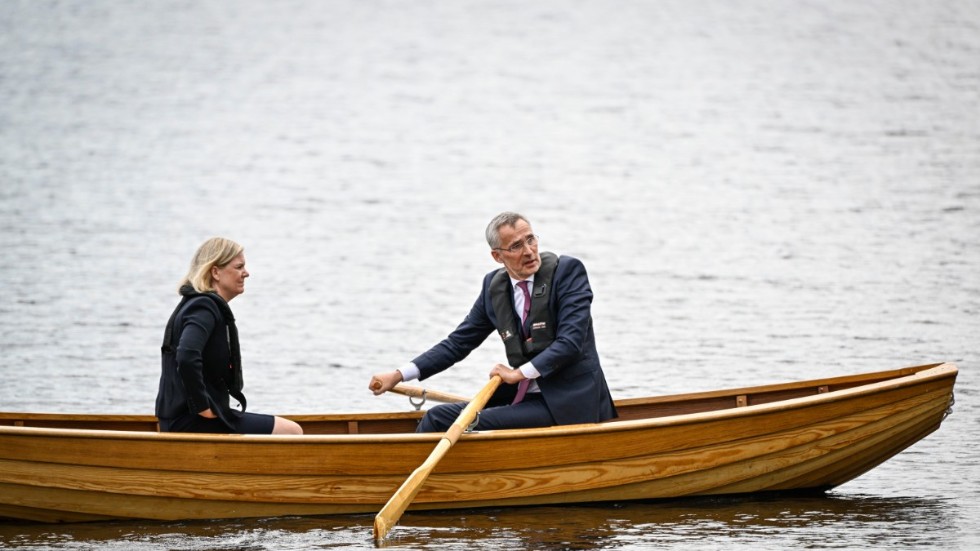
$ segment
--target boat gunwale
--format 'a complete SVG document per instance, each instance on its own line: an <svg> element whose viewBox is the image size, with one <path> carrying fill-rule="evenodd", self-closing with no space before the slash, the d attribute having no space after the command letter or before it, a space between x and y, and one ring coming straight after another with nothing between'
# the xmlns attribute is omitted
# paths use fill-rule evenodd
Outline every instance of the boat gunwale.
<svg viewBox="0 0 980 551"><path fill-rule="evenodd" d="M617 403L631 401L638 404L657 403L732 396L739 394L752 394L835 384L886 377L875 382L821 393L776 401L722 409L639 419L613 420L601 423L569 425L530 429L513 429L464 433L459 442L471 441L550 438L583 436L693 424L720 419L745 417L810 406L816 403L832 402L933 380L954 377L959 373L955 364L944 362L894 370L796 382L647 398L626 399ZM169 433L120 430L32 427L0 425L0 436L12 435L46 437L67 437L89 439L189 442L220 444L282 444L299 445L405 443L435 442L442 438L442 433L263 435ZM310 415L305 417L328 420L355 419L360 420L413 418L419 412L397 412L399 413ZM33 414L35 419L60 418L60 414ZM114 419L123 418L143 420L145 416L135 415L109 416ZM10 412L0 412L0 419L18 414ZM96 413L71 417L84 419L85 415L106 419ZM304 415L286 417L302 420Z"/></svg>

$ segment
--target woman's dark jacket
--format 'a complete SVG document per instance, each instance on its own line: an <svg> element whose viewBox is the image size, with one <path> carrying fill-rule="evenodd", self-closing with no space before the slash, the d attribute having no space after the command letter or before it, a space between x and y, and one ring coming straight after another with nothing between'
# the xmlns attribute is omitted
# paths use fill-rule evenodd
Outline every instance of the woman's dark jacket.
<svg viewBox="0 0 980 551"><path fill-rule="evenodd" d="M196 415L209 408L232 430L236 426L235 419L245 410L246 401L241 392L243 385L239 342L234 317L226 301L215 293L197 293L190 285L180 288L182 299L171 316L166 329L162 349L162 370L155 412L159 419L172 419L189 414ZM232 396L241 404L241 412L230 407Z"/></svg>

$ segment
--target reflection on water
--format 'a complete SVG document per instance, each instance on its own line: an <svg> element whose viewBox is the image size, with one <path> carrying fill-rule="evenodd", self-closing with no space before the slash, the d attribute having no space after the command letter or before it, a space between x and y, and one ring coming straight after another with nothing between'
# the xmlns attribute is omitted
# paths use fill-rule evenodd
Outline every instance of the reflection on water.
<svg viewBox="0 0 980 551"><path fill-rule="evenodd" d="M770 545L779 548L806 546L819 547L860 547L886 545L903 546L949 538L947 517L951 510L939 500L851 496L801 498L769 497L716 498L641 504L633 503L599 507L573 507L501 510L477 516L469 515L459 519L451 515L414 515L404 520L397 532L398 543L412 547L434 542L449 548L480 540L511 541L516 547L578 549L615 548L624 546L704 549L743 545ZM825 525L840 530L838 538L823 545L810 541L814 529ZM917 523L930 524L930 529L921 530Z"/></svg>
<svg viewBox="0 0 980 551"><path fill-rule="evenodd" d="M541 549L652 548L693 549L765 546L769 548L912 548L926 545L941 547L958 543L956 504L937 499L829 495L825 497L744 497L695 499L652 503L631 503L602 506L542 507L476 510L449 513L427 512L406 514L383 546L393 548L428 549ZM339 548L372 548L372 515L337 517L268 519L221 522L138 523L134 522L91 523L59 527L43 525L16 526L0 524L0 545L21 548L37 547L127 549L138 545L142 549L238 549L269 549L273 542L276 549ZM814 532L825 527L823 539L815 539Z"/></svg>

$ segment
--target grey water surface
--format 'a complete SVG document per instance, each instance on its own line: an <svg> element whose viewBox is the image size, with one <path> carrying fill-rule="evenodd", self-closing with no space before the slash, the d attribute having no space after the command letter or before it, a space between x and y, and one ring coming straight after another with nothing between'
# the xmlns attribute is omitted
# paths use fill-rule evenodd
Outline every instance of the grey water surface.
<svg viewBox="0 0 980 551"><path fill-rule="evenodd" d="M250 276L245 294L231 302L241 331L249 409L276 414L408 409L403 397L373 397L366 388L371 373L396 368L445 336L465 315L493 262L481 235L489 218L504 209L528 215L545 249L582 258L595 293L593 317L606 376L617 398L753 385L949 361L960 366L954 410L938 432L824 498L742 498L404 515L388 546L412 549L618 549L893 548L976 549L980 544L980 457L977 452L980 306L980 2L972 0L767 1L763 0L229 1L3 0L0 14L0 411L151 413L158 379L160 340L190 256L203 239L220 234L245 244ZM53 526L0 522L0 547L23 549L249 549L370 548L372 516L175 523L129 522ZM503 349L493 337L463 363L425 385L465 395L478 390Z"/></svg>

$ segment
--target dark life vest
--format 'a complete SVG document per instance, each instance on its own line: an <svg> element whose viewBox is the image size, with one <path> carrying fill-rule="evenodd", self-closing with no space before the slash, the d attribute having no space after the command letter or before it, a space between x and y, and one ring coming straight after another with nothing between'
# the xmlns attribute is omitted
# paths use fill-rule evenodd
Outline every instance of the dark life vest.
<svg viewBox="0 0 980 551"><path fill-rule="evenodd" d="M528 331L526 340L522 335L519 318L515 311L513 297L514 290L508 272L503 267L493 277L489 286L491 302L498 324L498 330L504 344L508 361L511 367L516 368L531 360L534 356L544 350L554 341L556 334L555 320L550 307L550 298L553 291L552 281L560 258L556 254L549 252L541 252L541 266L535 275L531 295L531 307L524 325Z"/></svg>
<svg viewBox="0 0 980 551"><path fill-rule="evenodd" d="M191 286L185 286L180 289L182 300L174 310L167 324L161 348L163 368L177 370L176 350L179 343L179 334L175 334L175 322L180 313L189 302L199 297L205 297L213 301L221 313L226 325L226 335L231 363L230 368L223 378L229 393L241 406L241 411L245 412L247 404L242 391L244 385L239 338L234 316L227 302L215 293L197 293Z"/></svg>

